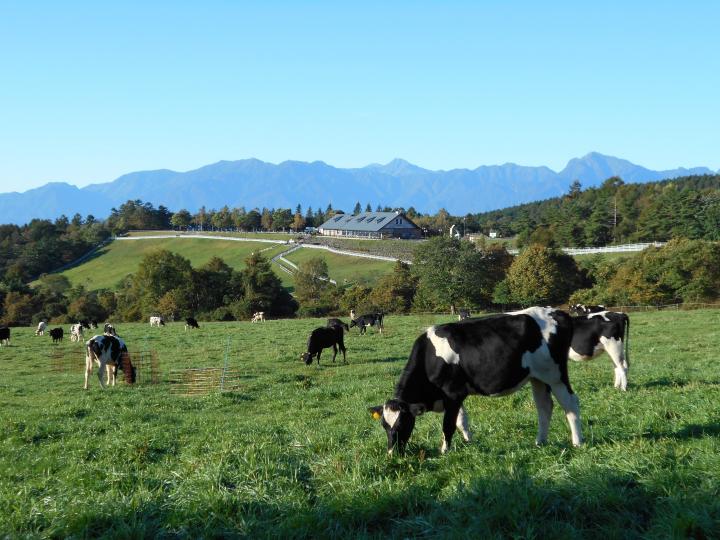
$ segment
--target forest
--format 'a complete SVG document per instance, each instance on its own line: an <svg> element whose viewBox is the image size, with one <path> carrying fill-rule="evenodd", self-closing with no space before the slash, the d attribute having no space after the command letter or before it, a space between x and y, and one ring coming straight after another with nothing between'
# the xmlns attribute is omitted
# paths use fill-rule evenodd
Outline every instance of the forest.
<svg viewBox="0 0 720 540"><path fill-rule="evenodd" d="M720 240L720 175L702 175L642 184L627 184L617 177L608 178L600 187L583 190L579 181L574 181L565 196L468 216L465 223L473 230L497 231L504 237L517 236L518 247L534 243L566 247L600 246L636 242L668 241L673 238Z"/></svg>

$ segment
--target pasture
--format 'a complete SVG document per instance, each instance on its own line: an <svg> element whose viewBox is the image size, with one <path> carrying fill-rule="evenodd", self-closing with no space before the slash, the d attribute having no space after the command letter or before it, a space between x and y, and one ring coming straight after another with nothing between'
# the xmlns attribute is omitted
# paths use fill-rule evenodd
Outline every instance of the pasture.
<svg viewBox="0 0 720 540"><path fill-rule="evenodd" d="M319 258L324 259L328 267L328 274L330 278L336 280L339 286L355 283L374 284L383 276L392 272L395 263L390 261L376 260L338 254L322 250L303 248L288 254L285 258L298 265L312 258Z"/></svg>
<svg viewBox="0 0 720 540"><path fill-rule="evenodd" d="M244 261L253 251L264 250L263 254L269 259L287 246L256 242L239 242L227 240L191 239L172 239L154 239L131 241L115 241L100 249L92 258L77 266L61 272L74 285L83 284L88 290L103 289L114 289L122 278L136 271L143 257L156 250L163 249L177 253L190 260L194 267L202 266L214 256L219 256L233 268L240 269L244 268Z"/></svg>
<svg viewBox="0 0 720 540"><path fill-rule="evenodd" d="M608 356L570 366L570 380L580 398L585 447L573 449L564 417L556 404L548 446L535 448L536 415L529 387L504 398L470 397L466 402L474 441L466 444L456 435L450 454L440 456L441 415L429 413L419 418L406 457L387 457L384 431L366 410L389 398L415 338L429 324L450 320L447 316L386 317L386 334L346 335L349 365L332 364L327 350L320 368L299 363L309 331L325 321L308 319L244 323L201 323L201 330L185 332L181 323L151 329L148 324L117 324L131 352L157 350L165 382L172 368L222 367L227 346L230 367L239 371L239 391L188 397L173 392L170 384L119 386L102 391L94 374L89 391L82 391L83 371L51 372L52 349L64 351L82 367L83 346L68 341L54 348L48 336L35 337L31 328L13 328L12 347L0 347L0 537L282 537L405 538L409 537L528 538L716 538L720 536L720 362L720 311L632 313L629 389L626 394L612 388L612 368Z"/></svg>

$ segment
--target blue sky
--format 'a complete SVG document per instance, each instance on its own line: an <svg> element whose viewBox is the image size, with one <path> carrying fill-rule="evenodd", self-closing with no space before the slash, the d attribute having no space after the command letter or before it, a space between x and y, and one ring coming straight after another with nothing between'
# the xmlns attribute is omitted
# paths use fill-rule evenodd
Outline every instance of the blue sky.
<svg viewBox="0 0 720 540"><path fill-rule="evenodd" d="M321 160L336 166L360 166L401 157L427 168L473 167L510 162L561 169L569 159L597 150L657 169L702 165L720 169L720 2L553 2L416 2L350 3L327 2L6 2L0 0L0 191L23 190L59 179L79 185L111 180L128 171L162 168L186 170L224 159L255 157L268 161Z"/></svg>

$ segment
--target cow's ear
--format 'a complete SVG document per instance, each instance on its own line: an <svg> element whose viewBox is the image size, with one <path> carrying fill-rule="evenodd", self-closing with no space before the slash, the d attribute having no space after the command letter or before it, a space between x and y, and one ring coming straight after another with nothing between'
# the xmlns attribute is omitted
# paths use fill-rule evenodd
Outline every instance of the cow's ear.
<svg viewBox="0 0 720 540"><path fill-rule="evenodd" d="M413 416L417 416L421 415L426 412L427 409L426 409L425 405L421 404L411 404L409 407L410 411Z"/></svg>
<svg viewBox="0 0 720 540"><path fill-rule="evenodd" d="M372 407L368 408L368 410L374 420L378 420L382 417L383 407L384 406L374 406L376 407Z"/></svg>

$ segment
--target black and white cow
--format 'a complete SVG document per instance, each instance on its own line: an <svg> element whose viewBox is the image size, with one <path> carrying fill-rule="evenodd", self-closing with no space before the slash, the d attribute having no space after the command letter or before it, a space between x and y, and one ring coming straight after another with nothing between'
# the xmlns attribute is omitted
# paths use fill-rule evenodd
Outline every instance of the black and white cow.
<svg viewBox="0 0 720 540"><path fill-rule="evenodd" d="M104 326L103 331L104 335L113 336L117 337L117 333L115 328L112 324L108 323L105 323Z"/></svg>
<svg viewBox="0 0 720 540"><path fill-rule="evenodd" d="M624 391L627 389L627 374L629 367L629 356L628 351L630 323L628 314L615 312L603 311L583 316L573 317L574 332L569 353L569 358L576 361L588 360L607 352L614 364L614 386Z"/></svg>
<svg viewBox="0 0 720 540"><path fill-rule="evenodd" d="M43 320L38 323L38 325L35 334L37 336L43 336L45 331L47 327L47 322Z"/></svg>
<svg viewBox="0 0 720 540"><path fill-rule="evenodd" d="M374 326L378 329L379 333L382 333L384 327L383 320L383 313L374 313L362 315L353 319L348 327L358 326L360 330L360 335L366 334L367 327Z"/></svg>
<svg viewBox="0 0 720 540"><path fill-rule="evenodd" d="M572 391L568 377L568 353L573 331L571 317L562 311L539 307L533 307L522 311L433 326L416 339L408 361L396 387L394 398L380 406L369 408L373 418L380 419L387 435L389 454L396 447L402 453L413 431L416 417L428 411L444 412L442 452L447 452L456 427L469 440L467 416L461 406L468 395L503 396L516 391L530 381L537 410L539 427L536 443L546 443L553 406L551 392L563 408L570 427L573 445L578 446L582 443L578 396Z"/></svg>
<svg viewBox="0 0 720 540"><path fill-rule="evenodd" d="M185 330L187 331L188 328L194 328L198 329L200 328L198 323L196 319L192 317L187 317L189 318L186 318Z"/></svg>
<svg viewBox="0 0 720 540"><path fill-rule="evenodd" d="M118 369L124 371L127 383L134 384L136 380L137 371L130 361L127 348L123 340L113 335L104 334L95 336L86 342L86 364L84 389L88 389L88 379L92 372L93 363L98 364L98 378L102 388L106 388L102 377L107 373L107 383L114 386Z"/></svg>
<svg viewBox="0 0 720 540"><path fill-rule="evenodd" d="M343 328L339 326L331 327L319 327L312 331L308 339L307 347L307 351L300 356L307 366L312 363L313 357L317 357L317 364L320 365L320 356L323 349L333 347L333 356L332 360L334 363L339 348L343 355L343 361L347 364L346 355L346 350L343 338Z"/></svg>
<svg viewBox="0 0 720 540"><path fill-rule="evenodd" d="M569 306L570 312L576 315L589 315L589 314L601 312L606 310L605 306L601 305L590 305L578 304L574 304Z"/></svg>
<svg viewBox="0 0 720 540"><path fill-rule="evenodd" d="M2 326L4 327L0 327L0 346L4 345L9 347L10 343L10 328L6 326Z"/></svg>
<svg viewBox="0 0 720 540"><path fill-rule="evenodd" d="M53 344L54 343L60 342L62 341L64 336L64 332L63 328L57 327L50 330L49 333L52 339Z"/></svg>
<svg viewBox="0 0 720 540"><path fill-rule="evenodd" d="M338 318L329 318L327 321L327 325L325 325L329 328L334 327L340 327L344 329L345 331L349 331L349 327L347 323Z"/></svg>
<svg viewBox="0 0 720 540"><path fill-rule="evenodd" d="M71 325L70 330L70 340L73 342L80 342L84 339L83 325L82 323L79 323Z"/></svg>
<svg viewBox="0 0 720 540"><path fill-rule="evenodd" d="M467 309L460 309L458 312L458 320L461 321L467 319L471 317L471 310Z"/></svg>
<svg viewBox="0 0 720 540"><path fill-rule="evenodd" d="M149 323L151 327L157 326L155 327L165 326L164 319L163 317L159 316L151 316L149 319Z"/></svg>

